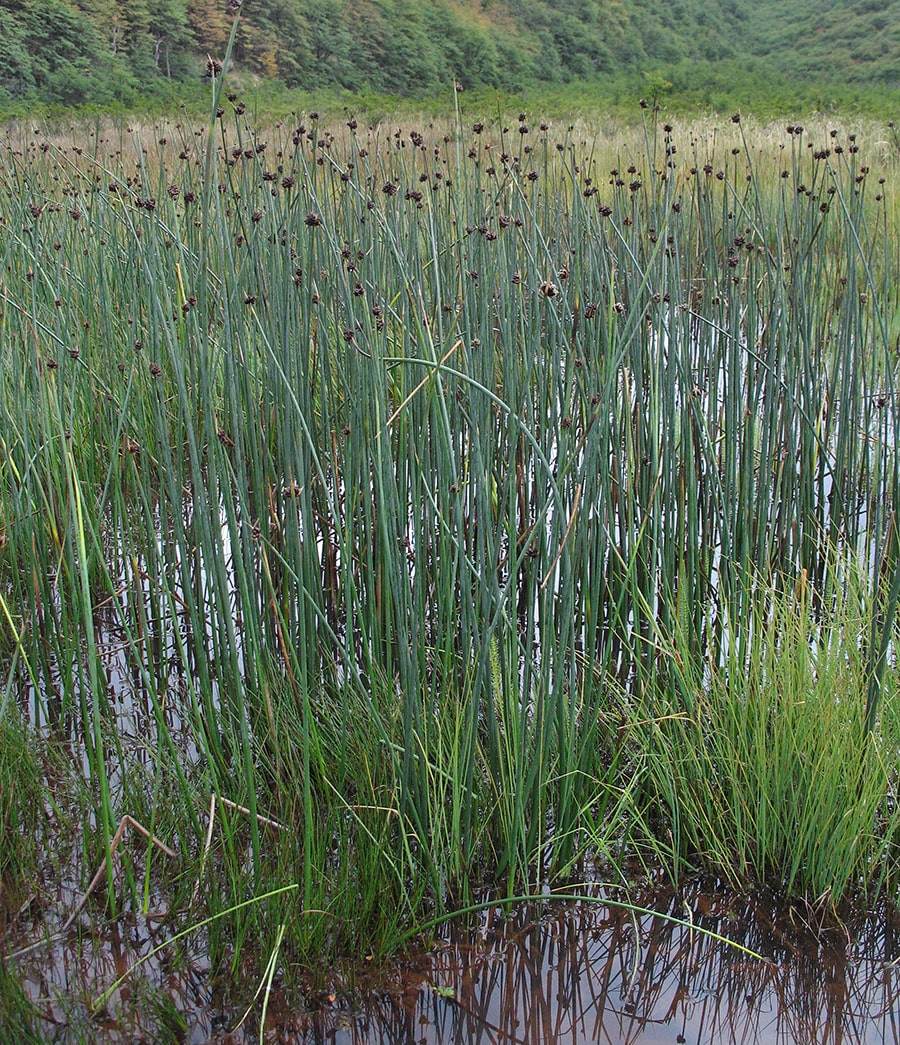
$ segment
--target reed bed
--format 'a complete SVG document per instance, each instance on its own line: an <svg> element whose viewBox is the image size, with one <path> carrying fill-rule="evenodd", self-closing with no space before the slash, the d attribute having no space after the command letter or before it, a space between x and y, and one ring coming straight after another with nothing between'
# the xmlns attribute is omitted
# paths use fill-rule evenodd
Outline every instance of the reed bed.
<svg viewBox="0 0 900 1045"><path fill-rule="evenodd" d="M347 113L331 131L313 112L261 132L248 123L240 99L219 97L209 128L85 129L79 139L9 131L2 170L0 369L0 620L5 724L24 712L34 747L63 747L86 785L86 812L66 825L83 833L82 886L104 860L107 904L143 904L163 880L171 912L186 925L209 917L211 955L236 963L247 938L301 957L383 950L423 921L461 905L487 880L514 892L605 872L625 881L628 856L668 868L712 867L739 883L758 876L830 900L896 888L897 722L893 644L896 601L898 251L895 156L883 141L868 157L851 131L747 130L738 117L718 131L672 127L651 111L629 141L535 121L457 117L439 125L362 127ZM123 881L110 854L126 815L176 852L128 842ZM4 815L2 852L25 845L22 818ZM63 824L63 801L41 815Z"/></svg>

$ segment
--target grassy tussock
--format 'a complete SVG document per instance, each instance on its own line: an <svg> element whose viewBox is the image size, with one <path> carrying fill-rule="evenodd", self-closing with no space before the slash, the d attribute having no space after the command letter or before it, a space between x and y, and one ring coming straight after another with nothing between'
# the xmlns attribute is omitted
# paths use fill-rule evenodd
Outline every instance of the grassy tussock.
<svg viewBox="0 0 900 1045"><path fill-rule="evenodd" d="M834 905L866 888L874 875L889 878L894 874L897 824L895 754L898 742L895 678L891 675L877 732L867 730L865 711L867 619L858 602L849 599L815 614L804 592L783 596L729 633L726 654L721 663L689 664L676 646L671 650L674 668L669 692L656 691L647 702L634 706L628 736L638 747L654 802L673 833L678 858L713 867L738 888L760 881Z"/></svg>
<svg viewBox="0 0 900 1045"><path fill-rule="evenodd" d="M0 721L0 842L0 873L11 880L35 871L40 863L39 843L45 840L40 811L44 804L41 767L32 736L16 710L8 710Z"/></svg>

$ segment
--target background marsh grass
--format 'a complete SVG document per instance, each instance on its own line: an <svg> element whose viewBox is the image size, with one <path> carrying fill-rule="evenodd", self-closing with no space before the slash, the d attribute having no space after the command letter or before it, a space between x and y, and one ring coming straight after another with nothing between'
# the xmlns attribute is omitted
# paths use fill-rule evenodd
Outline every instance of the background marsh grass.
<svg viewBox="0 0 900 1045"><path fill-rule="evenodd" d="M66 738L93 796L81 876L89 881L126 812L179 851L172 903L188 918L224 914L210 928L212 953L238 966L242 944L286 923L285 953L312 956L384 949L418 919L465 901L479 884L544 882L636 850L677 872L689 859L743 876L772 873L792 889L839 896L854 888L894 888L891 751L896 550L896 157L864 154L849 131L675 129L652 115L633 138L606 143L529 118L363 128L349 115L333 132L311 113L262 133L245 122L239 99L224 104L207 138L184 122L112 135L95 127L78 146L50 137L9 143L3 177L10 218L1 226L0 425L7 457L0 473L5 632L22 631L11 687L45 735ZM768 834L751 831L722 794L718 765L778 722L785 729L782 759L757 764L760 786L823 783L817 752L807 752L838 721L861 771L833 791L861 845L816 852L813 820L806 849L787 847L791 809ZM831 607L863 574L862 631L844 636L828 667L851 660L831 708L808 644L830 650ZM130 902L146 903L150 883L174 875L157 852L142 849ZM799 577L810 593L802 626L787 617ZM219 816L206 843L211 794L246 808ZM297 890L239 910L246 897L293 885Z"/></svg>

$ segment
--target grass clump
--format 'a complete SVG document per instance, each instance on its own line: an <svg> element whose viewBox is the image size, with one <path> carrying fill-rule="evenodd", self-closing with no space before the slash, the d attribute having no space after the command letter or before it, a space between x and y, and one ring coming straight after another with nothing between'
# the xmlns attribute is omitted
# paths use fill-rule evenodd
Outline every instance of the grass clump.
<svg viewBox="0 0 900 1045"><path fill-rule="evenodd" d="M675 852L681 860L717 871L739 889L757 881L831 905L864 893L895 873L897 712L895 671L888 672L878 731L867 730L865 712L867 615L849 597L816 612L804 588L780 596L729 631L722 661L692 663L677 646L672 649L672 680L668 691L655 691L646 704L634 704L628 733L637 747L654 803L673 833Z"/></svg>
<svg viewBox="0 0 900 1045"><path fill-rule="evenodd" d="M38 753L38 742L33 733L22 720L17 709L8 707L0 719L0 875L7 884L35 873L41 864L49 836L48 823L53 811L48 794L56 773L48 768L49 756L42 758ZM62 765L56 768L64 773Z"/></svg>

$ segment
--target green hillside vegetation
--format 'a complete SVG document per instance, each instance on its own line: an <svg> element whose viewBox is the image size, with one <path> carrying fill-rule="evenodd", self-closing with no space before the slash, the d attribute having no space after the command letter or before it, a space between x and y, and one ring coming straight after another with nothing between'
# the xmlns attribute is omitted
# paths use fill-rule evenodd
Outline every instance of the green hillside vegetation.
<svg viewBox="0 0 900 1045"><path fill-rule="evenodd" d="M900 5L892 0L802 0L787 4L774 0L764 0L754 5L748 5L747 25L756 53L791 77L842 80L854 83L870 83L896 89L900 83Z"/></svg>
<svg viewBox="0 0 900 1045"><path fill-rule="evenodd" d="M683 0L663 5L646 0L432 0L250 0L242 5L213 0L0 0L0 102L104 106L197 95L208 58L221 59L235 10L242 17L234 55L236 74L246 82L279 83L292 89L381 92L397 96L426 97L458 83L467 88L487 87L517 92L537 84L598 83L610 90L615 84L648 84L715 104L714 91L739 93L754 84L775 89L787 81L897 89L900 51L900 0L739 4L732 0Z"/></svg>

